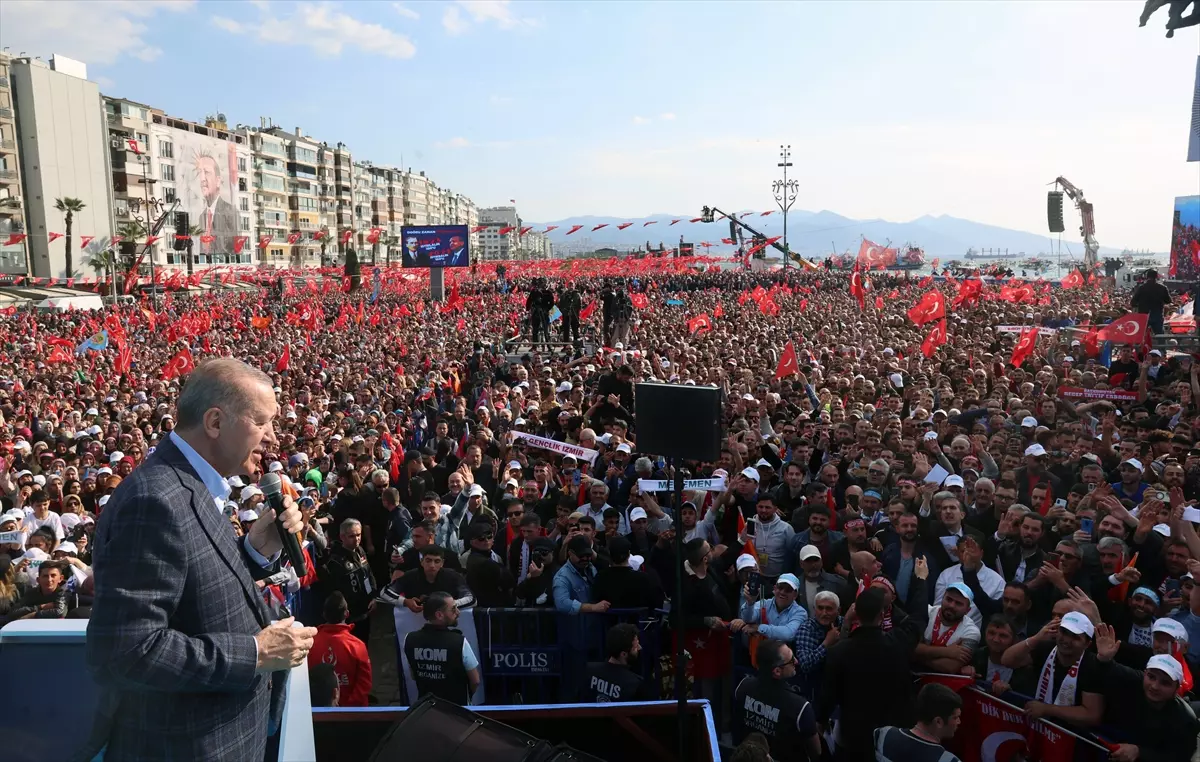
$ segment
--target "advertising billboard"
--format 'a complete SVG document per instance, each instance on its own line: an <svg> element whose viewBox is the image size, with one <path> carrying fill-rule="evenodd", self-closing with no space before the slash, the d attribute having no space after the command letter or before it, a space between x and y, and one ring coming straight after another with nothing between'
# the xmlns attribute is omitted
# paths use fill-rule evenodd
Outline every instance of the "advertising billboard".
<svg viewBox="0 0 1200 762"><path fill-rule="evenodd" d="M239 175L237 143L177 129L155 130L155 139L170 142L170 156L160 156L160 177L170 177L162 172L167 165L172 167L176 197L179 201L179 211L188 212L190 225L201 229L193 250L196 254L228 254L234 251L234 238L239 235L238 193Z"/></svg>
<svg viewBox="0 0 1200 762"><path fill-rule="evenodd" d="M468 267L470 263L468 230L466 225L447 225L443 226L406 226L402 228L402 266L406 268L445 267Z"/></svg>
<svg viewBox="0 0 1200 762"><path fill-rule="evenodd" d="M1200 280L1200 196L1182 196L1175 199L1173 218L1170 258L1170 275L1172 279L1188 281Z"/></svg>

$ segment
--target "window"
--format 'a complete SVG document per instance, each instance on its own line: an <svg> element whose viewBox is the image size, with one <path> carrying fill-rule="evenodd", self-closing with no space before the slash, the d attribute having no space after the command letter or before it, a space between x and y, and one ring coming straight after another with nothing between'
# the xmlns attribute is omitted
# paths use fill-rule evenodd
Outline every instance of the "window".
<svg viewBox="0 0 1200 762"><path fill-rule="evenodd" d="M175 181L174 165L169 164L161 164L161 180L171 182Z"/></svg>
<svg viewBox="0 0 1200 762"><path fill-rule="evenodd" d="M247 171L247 162L245 157L238 156L238 170L243 173Z"/></svg>
<svg viewBox="0 0 1200 762"><path fill-rule="evenodd" d="M164 187L164 203L173 203L176 199L176 195L174 187Z"/></svg>
<svg viewBox="0 0 1200 762"><path fill-rule="evenodd" d="M250 231L250 220L248 216L241 216L241 231L246 232Z"/></svg>
<svg viewBox="0 0 1200 762"><path fill-rule="evenodd" d="M143 145L149 146L149 137L147 134L138 132L136 134L136 138L139 143Z"/></svg>
<svg viewBox="0 0 1200 762"><path fill-rule="evenodd" d="M249 212L249 199L243 196L240 200L240 210L244 212Z"/></svg>
<svg viewBox="0 0 1200 762"><path fill-rule="evenodd" d="M162 158L173 158L173 144L168 141L164 141L160 140L159 145L159 156Z"/></svg>

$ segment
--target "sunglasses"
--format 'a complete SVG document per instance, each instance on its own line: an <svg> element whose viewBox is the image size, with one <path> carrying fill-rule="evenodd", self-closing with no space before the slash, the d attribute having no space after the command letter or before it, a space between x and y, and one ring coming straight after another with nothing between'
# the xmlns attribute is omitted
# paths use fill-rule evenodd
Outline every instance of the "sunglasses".
<svg viewBox="0 0 1200 762"><path fill-rule="evenodd" d="M524 512L522 511L518 511L514 512L510 512L505 515L510 518L522 516Z"/></svg>

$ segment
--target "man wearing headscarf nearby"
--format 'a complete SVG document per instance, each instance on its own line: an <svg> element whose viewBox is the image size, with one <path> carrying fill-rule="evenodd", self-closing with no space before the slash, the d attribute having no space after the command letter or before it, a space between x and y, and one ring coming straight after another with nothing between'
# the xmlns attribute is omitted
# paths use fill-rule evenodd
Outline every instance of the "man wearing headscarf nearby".
<svg viewBox="0 0 1200 762"><path fill-rule="evenodd" d="M1113 661L1120 643L1111 627L1102 623L1096 627L1096 660L1103 674L1103 690L1108 706L1107 721L1120 729L1131 742L1121 744L1109 757L1115 762L1163 762L1189 759L1195 750L1200 723L1188 705L1178 698L1179 687L1184 677L1180 662L1172 656L1158 653L1150 658L1144 671L1135 670Z"/></svg>

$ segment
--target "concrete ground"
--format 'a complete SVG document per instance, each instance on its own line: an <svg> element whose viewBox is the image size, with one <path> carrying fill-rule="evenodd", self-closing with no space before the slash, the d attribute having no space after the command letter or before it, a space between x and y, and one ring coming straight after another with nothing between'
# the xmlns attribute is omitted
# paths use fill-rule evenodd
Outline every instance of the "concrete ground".
<svg viewBox="0 0 1200 762"><path fill-rule="evenodd" d="M400 678L398 670L397 659L395 626L392 606L378 605L372 616L371 633L368 649L372 667L372 675L373 681L370 698L372 704L384 706L401 704L399 693Z"/></svg>

